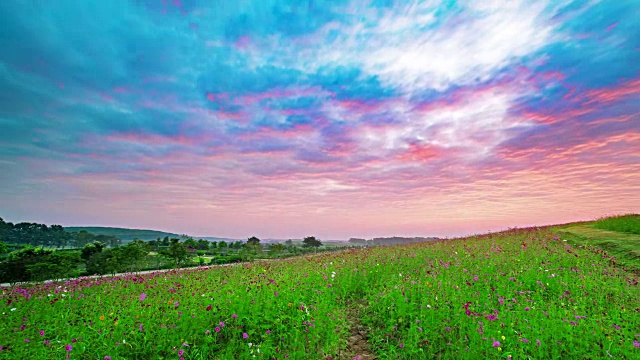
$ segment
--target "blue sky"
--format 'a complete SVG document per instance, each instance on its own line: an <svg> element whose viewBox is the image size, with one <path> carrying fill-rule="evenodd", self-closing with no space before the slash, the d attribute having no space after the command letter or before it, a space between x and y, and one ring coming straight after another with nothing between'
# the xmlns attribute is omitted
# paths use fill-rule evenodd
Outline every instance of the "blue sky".
<svg viewBox="0 0 640 360"><path fill-rule="evenodd" d="M0 3L0 148L0 216L9 221L36 221L48 223L142 227L194 234L239 237L297 237L312 234L326 238L389 235L454 235L513 226L567 221L640 210L640 15L636 1L523 1L501 2L449 1L245 1L239 2L186 0L88 1L4 1Z"/></svg>

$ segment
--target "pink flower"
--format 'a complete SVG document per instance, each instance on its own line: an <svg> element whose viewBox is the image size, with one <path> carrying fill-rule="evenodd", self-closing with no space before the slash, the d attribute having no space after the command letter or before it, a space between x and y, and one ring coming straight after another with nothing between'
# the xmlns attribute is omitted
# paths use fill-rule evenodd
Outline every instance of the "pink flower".
<svg viewBox="0 0 640 360"><path fill-rule="evenodd" d="M246 339L248 338L248 334L246 333L247 332L243 333L243 338Z"/></svg>
<svg viewBox="0 0 640 360"><path fill-rule="evenodd" d="M104 356L104 360L111 360L111 357L109 356Z"/></svg>
<svg viewBox="0 0 640 360"><path fill-rule="evenodd" d="M232 314L232 318L235 318L233 319L238 318L238 315L236 314Z"/></svg>
<svg viewBox="0 0 640 360"><path fill-rule="evenodd" d="M181 349L180 351L179 349L178 356L182 356L184 354L184 350Z"/></svg>
<svg viewBox="0 0 640 360"><path fill-rule="evenodd" d="M214 331L215 329L215 332L220 332L221 328L220 330L220 327L215 327Z"/></svg>
<svg viewBox="0 0 640 360"><path fill-rule="evenodd" d="M634 340L633 346L636 348L640 348L640 342L638 340Z"/></svg>
<svg viewBox="0 0 640 360"><path fill-rule="evenodd" d="M71 344L67 344L65 347L65 349L67 352L71 352L73 348Z"/></svg>
<svg viewBox="0 0 640 360"><path fill-rule="evenodd" d="M501 345L499 341L494 341L492 346L495 348L495 347L499 347Z"/></svg>
<svg viewBox="0 0 640 360"><path fill-rule="evenodd" d="M147 295L144 293L143 292L140 296L139 300L142 301L146 299Z"/></svg>
<svg viewBox="0 0 640 360"><path fill-rule="evenodd" d="M220 327L224 327L225 325L225 323L223 322L219 322Z"/></svg>
<svg viewBox="0 0 640 360"><path fill-rule="evenodd" d="M40 330L40 336L45 336L45 334L44 330Z"/></svg>
<svg viewBox="0 0 640 360"><path fill-rule="evenodd" d="M529 310L530 312L530 308L529 307L525 307L525 309L524 310L528 312Z"/></svg>
<svg viewBox="0 0 640 360"><path fill-rule="evenodd" d="M209 304L206 309L206 311L210 311L212 309L212 305L210 304Z"/></svg>

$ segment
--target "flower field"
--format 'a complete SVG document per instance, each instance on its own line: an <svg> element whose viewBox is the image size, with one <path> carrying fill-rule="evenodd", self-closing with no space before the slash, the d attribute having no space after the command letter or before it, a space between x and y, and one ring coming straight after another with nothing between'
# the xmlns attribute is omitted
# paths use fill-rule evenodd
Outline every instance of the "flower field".
<svg viewBox="0 0 640 360"><path fill-rule="evenodd" d="M231 266L211 267L108 278L85 278L57 284L4 288L0 296L0 358L79 359L351 359L364 356L349 345L354 326L367 327L368 350L379 359L467 359L640 358L640 294L637 275L614 266L607 252L571 246L549 230L533 228L467 238L412 245L356 249L343 252Z"/></svg>

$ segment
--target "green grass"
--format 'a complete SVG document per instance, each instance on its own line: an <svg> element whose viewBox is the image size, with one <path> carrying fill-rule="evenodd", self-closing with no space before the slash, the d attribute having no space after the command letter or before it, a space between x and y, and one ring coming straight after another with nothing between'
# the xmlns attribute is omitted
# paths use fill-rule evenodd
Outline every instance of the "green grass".
<svg viewBox="0 0 640 360"><path fill-rule="evenodd" d="M603 256L609 257L611 261L633 270L640 270L640 234L638 231L640 228L640 215L625 215L601 219L594 222L573 224L559 227L555 229L561 235L563 239L575 245L594 247L603 251Z"/></svg>
<svg viewBox="0 0 640 360"><path fill-rule="evenodd" d="M637 358L640 354L640 289L637 276L624 271L601 253L563 241L553 230L532 228L460 239L408 245L370 248L240 265L96 279L83 279L0 291L0 358L75 359L187 359L318 359L353 359L358 354L351 345L355 329L366 329L367 348L379 359L582 359Z"/></svg>
<svg viewBox="0 0 640 360"><path fill-rule="evenodd" d="M640 235L640 214L629 214L625 215L604 218L596 221L593 225L594 228L625 233Z"/></svg>

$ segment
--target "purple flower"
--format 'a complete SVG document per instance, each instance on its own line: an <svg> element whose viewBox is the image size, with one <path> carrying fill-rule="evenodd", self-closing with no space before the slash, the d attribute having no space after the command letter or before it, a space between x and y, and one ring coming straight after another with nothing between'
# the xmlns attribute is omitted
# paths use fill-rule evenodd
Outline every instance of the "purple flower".
<svg viewBox="0 0 640 360"><path fill-rule="evenodd" d="M45 336L45 334L44 330L40 330L40 336Z"/></svg>
<svg viewBox="0 0 640 360"><path fill-rule="evenodd" d="M179 349L178 356L182 356L184 354L184 350L181 349L180 351Z"/></svg>
<svg viewBox="0 0 640 360"><path fill-rule="evenodd" d="M524 338L522 338L521 341L525 343L528 343L529 342L528 339Z"/></svg>
<svg viewBox="0 0 640 360"><path fill-rule="evenodd" d="M267 330L266 333L267 335L271 333L271 330Z"/></svg>
<svg viewBox="0 0 640 360"><path fill-rule="evenodd" d="M205 333L206 335L210 334L210 330L206 330Z"/></svg>
<svg viewBox="0 0 640 360"><path fill-rule="evenodd" d="M536 340L537 345L540 346L541 344L540 340Z"/></svg>
<svg viewBox="0 0 640 360"><path fill-rule="evenodd" d="M236 319L237 317L238 319L238 315L236 314L232 314L232 318Z"/></svg>
<svg viewBox="0 0 640 360"><path fill-rule="evenodd" d="M640 342L638 340L634 340L633 346L636 348L640 348Z"/></svg>
<svg viewBox="0 0 640 360"><path fill-rule="evenodd" d="M73 348L71 344L67 344L65 347L65 349L67 352L71 352Z"/></svg>
<svg viewBox="0 0 640 360"><path fill-rule="evenodd" d="M104 360L111 360L111 357L107 355L105 357L104 355Z"/></svg>
<svg viewBox="0 0 640 360"><path fill-rule="evenodd" d="M492 346L495 348L496 347L498 347L502 344L498 341L494 341Z"/></svg>
<svg viewBox="0 0 640 360"><path fill-rule="evenodd" d="M224 327L225 326L224 322L221 322L219 323L220 327Z"/></svg>
<svg viewBox="0 0 640 360"><path fill-rule="evenodd" d="M243 338L246 339L248 338L248 334L246 333L247 332L243 333Z"/></svg>
<svg viewBox="0 0 640 360"><path fill-rule="evenodd" d="M140 296L139 300L142 301L146 299L147 295L144 293L143 292Z"/></svg>
<svg viewBox="0 0 640 360"><path fill-rule="evenodd" d="M49 340L44 340L43 343L45 345L47 345L51 343L51 341Z"/></svg>
<svg viewBox="0 0 640 360"><path fill-rule="evenodd" d="M403 348L404 346L404 344L402 343L398 345L400 346L398 347Z"/></svg>
<svg viewBox="0 0 640 360"><path fill-rule="evenodd" d="M174 307L177 308L179 307L180 303L176 301L174 304Z"/></svg>
<svg viewBox="0 0 640 360"><path fill-rule="evenodd" d="M615 324L613 324L613 326L616 330L620 330L620 327Z"/></svg>
<svg viewBox="0 0 640 360"><path fill-rule="evenodd" d="M530 308L529 307L525 307L525 309L524 310L528 312L529 310L530 312Z"/></svg>
<svg viewBox="0 0 640 360"><path fill-rule="evenodd" d="M23 341L26 343L29 343L30 341L31 340L27 338Z"/></svg>
<svg viewBox="0 0 640 360"><path fill-rule="evenodd" d="M220 332L221 328L220 330L220 327L215 327L214 331L215 329L215 332Z"/></svg>

